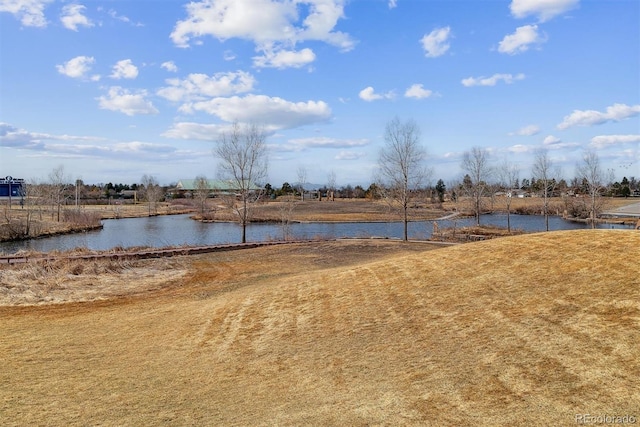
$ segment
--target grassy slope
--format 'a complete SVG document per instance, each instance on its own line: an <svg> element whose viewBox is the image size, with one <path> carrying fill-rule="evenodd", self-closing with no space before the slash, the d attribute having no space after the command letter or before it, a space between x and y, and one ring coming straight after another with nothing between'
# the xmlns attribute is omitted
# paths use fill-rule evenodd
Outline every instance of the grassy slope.
<svg viewBox="0 0 640 427"><path fill-rule="evenodd" d="M344 266L279 277L267 271L262 279L244 283L221 265L200 258L181 294L56 307L9 308L0 310L0 357L5 361L0 373L0 414L3 424L106 425L502 425L575 425L575 413L640 415L640 392L636 386L640 371L640 285L637 262L640 234L628 231L586 230L520 236L395 257L356 266Z"/></svg>

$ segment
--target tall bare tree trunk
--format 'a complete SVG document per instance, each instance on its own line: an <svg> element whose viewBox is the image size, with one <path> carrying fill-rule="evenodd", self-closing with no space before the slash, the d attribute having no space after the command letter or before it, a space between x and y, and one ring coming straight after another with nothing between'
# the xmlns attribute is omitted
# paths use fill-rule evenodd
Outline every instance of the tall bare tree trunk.
<svg viewBox="0 0 640 427"><path fill-rule="evenodd" d="M242 230L241 238L242 243L246 243L246 226L250 219L250 208L249 199L252 198L258 201L261 191L255 184L266 177L267 168L266 133L256 125L251 124L242 126L235 122L231 130L222 134L218 141L218 145L214 151L215 155L220 158L220 174L229 180L234 190L240 194L241 206L236 211Z"/></svg>
<svg viewBox="0 0 640 427"><path fill-rule="evenodd" d="M403 239L408 241L408 208L411 191L418 188L429 173L423 164L427 153L419 142L420 136L420 131L415 121L411 120L403 123L396 117L387 124L384 137L385 144L380 153L378 162L380 169L379 185L385 196L396 209L401 209L404 226Z"/></svg>

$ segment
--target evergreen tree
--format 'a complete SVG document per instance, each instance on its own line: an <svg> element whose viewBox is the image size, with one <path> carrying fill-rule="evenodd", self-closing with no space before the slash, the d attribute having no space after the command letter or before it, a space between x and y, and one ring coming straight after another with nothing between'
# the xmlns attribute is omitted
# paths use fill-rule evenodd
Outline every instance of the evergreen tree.
<svg viewBox="0 0 640 427"><path fill-rule="evenodd" d="M440 202L444 202L444 195L446 191L446 187L443 180L439 179L437 183L435 188L438 195L438 198Z"/></svg>

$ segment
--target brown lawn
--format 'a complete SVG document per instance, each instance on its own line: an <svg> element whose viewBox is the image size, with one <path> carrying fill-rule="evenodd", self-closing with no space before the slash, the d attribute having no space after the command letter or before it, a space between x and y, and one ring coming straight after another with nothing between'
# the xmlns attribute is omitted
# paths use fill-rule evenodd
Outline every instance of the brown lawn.
<svg viewBox="0 0 640 427"><path fill-rule="evenodd" d="M640 280L637 263L640 233L616 230L585 230L524 235L438 249L428 244L405 244L383 240L331 242L211 254L175 260L173 266L152 263L143 267L186 271L159 287L134 290L102 301L0 307L0 415L3 425L411 425L575 425L576 414L640 415ZM98 285L108 273L78 272L86 288L92 274ZM15 272L1 271L0 289L11 285ZM117 276L142 265L129 265L113 271ZM64 270L51 267L51 274L58 275ZM135 274L127 279L135 287Z"/></svg>

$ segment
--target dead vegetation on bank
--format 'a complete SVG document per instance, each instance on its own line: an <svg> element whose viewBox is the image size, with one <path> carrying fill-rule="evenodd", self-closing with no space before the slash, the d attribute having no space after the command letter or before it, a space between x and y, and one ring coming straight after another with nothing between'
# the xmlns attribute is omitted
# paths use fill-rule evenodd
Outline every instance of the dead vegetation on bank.
<svg viewBox="0 0 640 427"><path fill-rule="evenodd" d="M28 263L17 266L0 265L0 306L51 304L110 299L137 294L160 289L175 282L187 274L187 268L183 260L168 258L159 260L107 259L90 260L61 258L45 261Z"/></svg>
<svg viewBox="0 0 640 427"><path fill-rule="evenodd" d="M101 216L95 212L75 210L63 210L59 220L37 211L30 210L12 209L3 208L0 223L0 241L8 241L48 236L93 230L101 228Z"/></svg>
<svg viewBox="0 0 640 427"><path fill-rule="evenodd" d="M509 232L506 228L488 225L458 227L438 228L436 224L429 240L434 241L451 242L462 243L485 240L501 237L504 237L520 235L525 233L523 230L513 229Z"/></svg>
<svg viewBox="0 0 640 427"><path fill-rule="evenodd" d="M277 200L257 203L252 210L251 221L258 222L379 222L399 220L400 216L396 208L382 200L357 199L313 200L302 200L290 197L282 197ZM443 215L444 211L441 205L421 202L417 202L411 205L410 215L412 221L434 219ZM199 212L194 215L194 219L210 221L233 221L236 217L232 210L223 204L209 207L205 215Z"/></svg>

